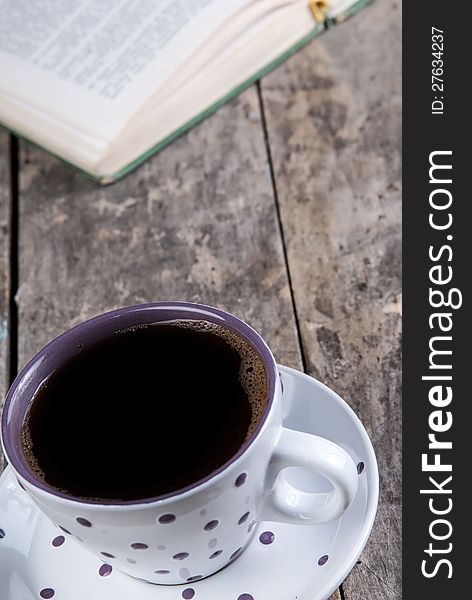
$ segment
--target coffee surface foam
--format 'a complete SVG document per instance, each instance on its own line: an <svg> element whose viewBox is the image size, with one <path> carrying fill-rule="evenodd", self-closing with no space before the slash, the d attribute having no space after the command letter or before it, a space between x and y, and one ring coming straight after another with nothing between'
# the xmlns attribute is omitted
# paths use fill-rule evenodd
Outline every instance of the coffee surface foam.
<svg viewBox="0 0 472 600"><path fill-rule="evenodd" d="M244 441L247 441L256 430L268 403L268 378L262 357L256 349L244 338L234 331L224 326L206 321L176 320L167 323L177 327L189 328L202 333L209 333L218 336L237 352L241 360L239 375L240 383L247 395L251 408L252 418Z"/></svg>

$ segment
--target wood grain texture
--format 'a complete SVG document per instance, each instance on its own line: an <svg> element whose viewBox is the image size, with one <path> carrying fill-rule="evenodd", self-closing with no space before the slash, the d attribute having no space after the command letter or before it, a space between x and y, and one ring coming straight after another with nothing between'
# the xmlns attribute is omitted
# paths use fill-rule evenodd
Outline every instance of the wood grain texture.
<svg viewBox="0 0 472 600"><path fill-rule="evenodd" d="M393 0L380 0L356 17L309 46L262 82L261 90L289 267L308 371L339 392L357 412L371 436L378 456L381 479L381 503L372 536L358 565L342 586L345 600L391 599L401 597L400 487L401 483L400 342L401 325L400 152L401 119L400 76L401 61L400 6Z"/></svg>
<svg viewBox="0 0 472 600"><path fill-rule="evenodd" d="M11 202L10 171L10 143L8 134L0 130L0 409L1 409L8 385L9 371L8 355L9 347L9 329L8 325L9 313L9 300L10 288L9 265L10 243L10 210ZM3 468L3 454L0 446L0 474Z"/></svg>
<svg viewBox="0 0 472 600"><path fill-rule="evenodd" d="M100 188L41 151L22 144L20 166L21 225L20 229L19 354L21 364L53 336L90 316L122 305L161 300L187 300L219 306L241 316L263 334L281 362L298 366L300 357L267 160L256 89L252 88L151 160L134 174L108 188Z"/></svg>

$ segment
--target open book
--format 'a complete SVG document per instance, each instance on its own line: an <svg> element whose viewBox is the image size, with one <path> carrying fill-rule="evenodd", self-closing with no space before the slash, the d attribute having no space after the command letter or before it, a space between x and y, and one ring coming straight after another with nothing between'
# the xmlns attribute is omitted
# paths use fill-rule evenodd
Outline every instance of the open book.
<svg viewBox="0 0 472 600"><path fill-rule="evenodd" d="M0 0L0 124L41 146L103 183L108 183L123 175L214 110L327 27L356 11L368 0L60 0L18 2L13 0Z"/></svg>

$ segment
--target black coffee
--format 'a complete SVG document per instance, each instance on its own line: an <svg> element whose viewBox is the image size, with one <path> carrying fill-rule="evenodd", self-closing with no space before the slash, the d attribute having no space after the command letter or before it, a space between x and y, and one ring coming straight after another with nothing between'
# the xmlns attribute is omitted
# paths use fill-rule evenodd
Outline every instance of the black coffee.
<svg viewBox="0 0 472 600"><path fill-rule="evenodd" d="M59 490L81 498L124 501L149 498L178 490L205 477L229 460L255 430L267 403L268 389L266 372L260 355L249 343L228 329L203 321L174 321L118 332L92 346L85 348L48 378L35 395L23 428L23 448L31 468L48 484Z"/></svg>

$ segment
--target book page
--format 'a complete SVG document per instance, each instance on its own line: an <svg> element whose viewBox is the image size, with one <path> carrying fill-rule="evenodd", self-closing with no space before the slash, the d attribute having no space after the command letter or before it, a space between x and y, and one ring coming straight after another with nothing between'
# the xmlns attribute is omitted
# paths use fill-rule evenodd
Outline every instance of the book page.
<svg viewBox="0 0 472 600"><path fill-rule="evenodd" d="M235 88L295 46L299 42L313 31L313 16L301 3L278 0L272 11L267 4L265 12L258 10L243 27L233 27L234 23L226 31L222 28L224 40L218 40L222 45L220 49L208 48L213 58L205 65L203 78L199 76L198 71L171 95L161 99L143 115L133 121L98 167L97 172L108 175L118 172L128 163L130 156L137 157L156 144L156 140L161 140L223 97L233 92ZM239 18L246 21L248 15L245 9L244 15L240 14ZM123 148L126 148L128 160L123 156Z"/></svg>
<svg viewBox="0 0 472 600"><path fill-rule="evenodd" d="M19 101L60 118L70 125L110 140L171 74L233 13L250 0L31 0L20 2L16 0L0 0L0 91Z"/></svg>

